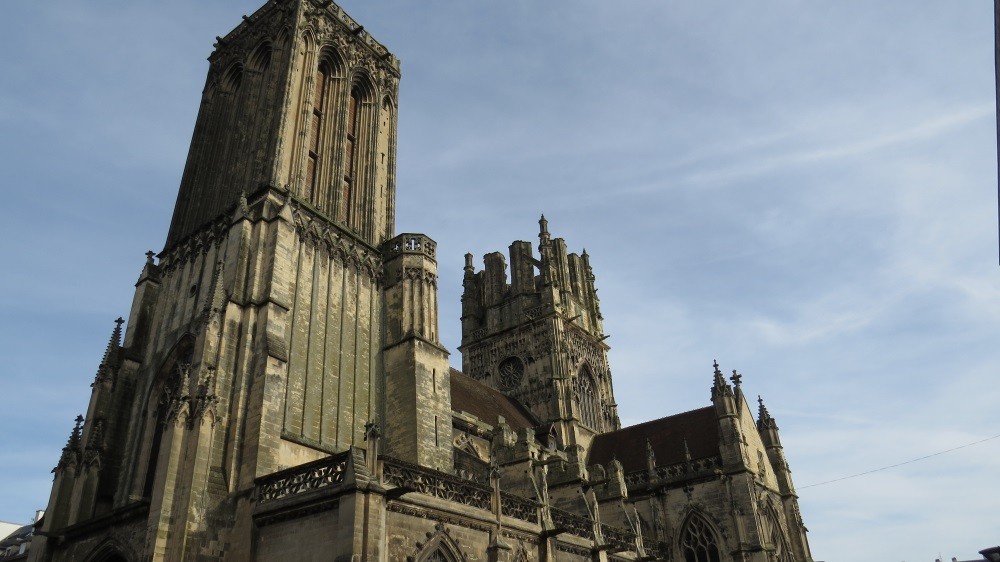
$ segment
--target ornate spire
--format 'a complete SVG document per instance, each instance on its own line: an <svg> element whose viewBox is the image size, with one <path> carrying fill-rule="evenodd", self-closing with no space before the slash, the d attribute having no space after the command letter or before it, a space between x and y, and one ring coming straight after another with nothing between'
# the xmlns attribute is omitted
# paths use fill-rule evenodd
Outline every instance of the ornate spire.
<svg viewBox="0 0 1000 562"><path fill-rule="evenodd" d="M712 389L712 399L714 400L721 396L732 396L733 394L732 389L726 381L718 365L717 361L713 360L714 374L714 383Z"/></svg>
<svg viewBox="0 0 1000 562"><path fill-rule="evenodd" d="M82 415L78 415L75 420L75 424L67 443L65 449L75 450L79 449L81 441L84 418Z"/></svg>
<svg viewBox="0 0 1000 562"><path fill-rule="evenodd" d="M84 420L83 415L78 415L75 421L74 427L63 450L57 465L53 468L52 472L55 473L69 466L78 466L81 458L82 427Z"/></svg>
<svg viewBox="0 0 1000 562"><path fill-rule="evenodd" d="M122 326L124 322L123 318L119 317L115 321L115 327L112 332L94 381L91 386L93 387L102 382L111 379L111 374L117 366L118 358L121 347Z"/></svg>
<svg viewBox="0 0 1000 562"><path fill-rule="evenodd" d="M758 430L771 429L778 429L776 422L769 413L762 399L759 395L758 397L759 408L757 426Z"/></svg>

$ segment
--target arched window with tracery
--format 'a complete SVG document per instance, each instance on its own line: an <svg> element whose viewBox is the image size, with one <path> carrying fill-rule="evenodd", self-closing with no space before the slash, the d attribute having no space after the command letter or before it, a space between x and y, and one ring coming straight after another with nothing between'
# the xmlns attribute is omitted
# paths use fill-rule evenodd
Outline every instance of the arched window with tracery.
<svg viewBox="0 0 1000 562"><path fill-rule="evenodd" d="M428 556L425 560L427 562L452 562L450 558L440 549L437 549Z"/></svg>
<svg viewBox="0 0 1000 562"><path fill-rule="evenodd" d="M580 419L581 423L595 430L602 430L598 389L593 373L588 365L584 364L579 371L577 379L577 388L579 399L579 405Z"/></svg>
<svg viewBox="0 0 1000 562"><path fill-rule="evenodd" d="M688 520L680 537L680 548L685 562L721 562L720 551L715 534L708 522L702 517L693 514Z"/></svg>
<svg viewBox="0 0 1000 562"><path fill-rule="evenodd" d="M768 537L775 550L775 560L778 562L794 562L784 533L780 524L780 520L776 511L773 506L768 506L764 514L764 520L768 528Z"/></svg>

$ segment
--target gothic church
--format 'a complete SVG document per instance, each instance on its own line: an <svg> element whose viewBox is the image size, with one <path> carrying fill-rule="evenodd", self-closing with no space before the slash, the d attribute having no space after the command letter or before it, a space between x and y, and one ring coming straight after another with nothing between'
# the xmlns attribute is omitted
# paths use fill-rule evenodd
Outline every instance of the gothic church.
<svg viewBox="0 0 1000 562"><path fill-rule="evenodd" d="M488 253L481 268L466 254L462 308L461 371L451 369L438 335L436 243L425 234L395 233L395 150L399 60L330 0L271 0L217 42L168 234L161 253L146 255L127 323L118 319L95 378L86 417L79 417L55 469L50 501L31 548L32 561L259 560L552 562L561 561L807 562L812 560L777 425L763 404L750 405L735 371L728 380L715 365L709 402L699 408L623 429L619 422L595 282L588 255L575 253L540 220L537 244L515 240L506 253Z"/></svg>

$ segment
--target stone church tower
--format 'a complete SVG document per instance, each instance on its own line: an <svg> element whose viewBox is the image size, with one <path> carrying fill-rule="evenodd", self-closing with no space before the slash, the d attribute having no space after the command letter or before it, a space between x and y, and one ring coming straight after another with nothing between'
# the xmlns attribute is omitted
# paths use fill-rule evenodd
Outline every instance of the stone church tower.
<svg viewBox="0 0 1000 562"><path fill-rule="evenodd" d="M396 115L400 61L329 0L271 0L215 44L192 142L164 248L143 263L127 324L118 318L94 380L86 417L79 416L57 465L48 508L31 547L32 561L232 560L449 561L525 562L639 560L805 562L811 559L777 425L762 404L755 422L734 373L735 391L715 369L711 406L622 429L620 425L590 257L570 252L541 219L537 258L530 242L514 242L509 249L510 279L504 254L489 253L480 273L466 255L462 317L462 372L452 369L438 335L436 244L427 235L394 233Z"/></svg>

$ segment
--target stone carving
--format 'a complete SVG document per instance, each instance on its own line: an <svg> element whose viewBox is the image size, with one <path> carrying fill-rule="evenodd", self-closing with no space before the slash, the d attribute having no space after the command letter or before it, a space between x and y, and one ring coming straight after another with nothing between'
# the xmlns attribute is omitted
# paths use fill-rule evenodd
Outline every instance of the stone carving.
<svg viewBox="0 0 1000 562"><path fill-rule="evenodd" d="M391 512L400 513L415 517L427 519L432 519L439 522L485 532L495 529L495 526L482 524L470 519L452 516L436 511L432 512L422 509L409 506L396 501L390 501L387 505L386 509Z"/></svg>
<svg viewBox="0 0 1000 562"><path fill-rule="evenodd" d="M577 327L567 325L563 335L565 339L563 343L570 356L571 361L575 366L586 362L593 370L595 375L599 377L603 382L606 378L608 373L607 357L603 346L596 342L593 337Z"/></svg>

